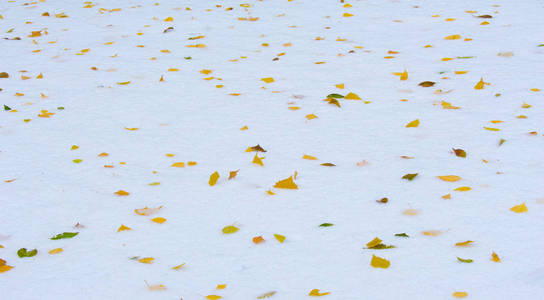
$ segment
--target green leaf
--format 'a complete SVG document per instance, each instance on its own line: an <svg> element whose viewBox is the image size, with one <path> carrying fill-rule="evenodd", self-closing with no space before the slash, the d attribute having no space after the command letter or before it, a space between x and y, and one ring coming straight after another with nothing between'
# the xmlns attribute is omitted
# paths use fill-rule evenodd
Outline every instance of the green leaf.
<svg viewBox="0 0 544 300"><path fill-rule="evenodd" d="M474 261L471 259L462 259L464 258L457 257L458 261L465 263L471 263Z"/></svg>
<svg viewBox="0 0 544 300"><path fill-rule="evenodd" d="M29 251L28 252L26 248L22 248L17 251L17 255L21 258L26 257L32 257L36 255L38 251L36 249Z"/></svg>
<svg viewBox="0 0 544 300"><path fill-rule="evenodd" d="M128 259L132 260L138 260L139 258L139 256L135 256Z"/></svg>
<svg viewBox="0 0 544 300"><path fill-rule="evenodd" d="M367 248L369 249L377 249L381 250L382 249L386 249L395 248L395 246L391 245L386 245L382 243L376 245L375 246L369 247Z"/></svg>
<svg viewBox="0 0 544 300"><path fill-rule="evenodd" d="M474 58L474 56L458 56L457 59L467 59Z"/></svg>
<svg viewBox="0 0 544 300"><path fill-rule="evenodd" d="M189 60L193 58L190 56L186 57L183 58L187 60Z"/></svg>
<svg viewBox="0 0 544 300"><path fill-rule="evenodd" d="M7 111L11 110L11 108L6 105L4 105L4 110Z"/></svg>
<svg viewBox="0 0 544 300"><path fill-rule="evenodd" d="M74 163L78 163L78 164L82 162L82 159L74 159L73 161Z"/></svg>
<svg viewBox="0 0 544 300"><path fill-rule="evenodd" d="M540 44L540 45L537 46L539 47L544 47L544 44Z"/></svg>
<svg viewBox="0 0 544 300"><path fill-rule="evenodd" d="M77 232L65 232L61 234L59 234L49 239L54 240L65 239L74 237L75 236L79 233Z"/></svg>
<svg viewBox="0 0 544 300"><path fill-rule="evenodd" d="M447 72L448 71L443 71L439 72L439 74L443 74Z"/></svg>
<svg viewBox="0 0 544 300"><path fill-rule="evenodd" d="M323 223L318 226L320 227L329 227L335 225L331 223Z"/></svg>
<svg viewBox="0 0 544 300"><path fill-rule="evenodd" d="M395 236L400 237L410 237L405 233L397 233L399 234L395 234Z"/></svg>
<svg viewBox="0 0 544 300"><path fill-rule="evenodd" d="M6 33L10 33L13 32L14 28L12 28L7 31L6 32Z"/></svg>
<svg viewBox="0 0 544 300"><path fill-rule="evenodd" d="M411 181L412 180L418 175L418 173L414 173L412 174L407 174L402 177L402 179L406 179Z"/></svg>
<svg viewBox="0 0 544 300"><path fill-rule="evenodd" d="M56 108L59 110L64 110L65 108L61 106Z"/></svg>
<svg viewBox="0 0 544 300"><path fill-rule="evenodd" d="M344 98L344 96L339 94L333 93L328 95L327 94L327 98Z"/></svg>

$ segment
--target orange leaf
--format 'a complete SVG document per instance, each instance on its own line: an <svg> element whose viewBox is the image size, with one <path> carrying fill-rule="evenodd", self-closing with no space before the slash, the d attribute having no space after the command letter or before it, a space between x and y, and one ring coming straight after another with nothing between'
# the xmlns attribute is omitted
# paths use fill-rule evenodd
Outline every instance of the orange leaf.
<svg viewBox="0 0 544 300"><path fill-rule="evenodd" d="M166 220L166 219L161 217L158 217L151 219L151 221L161 224L167 221Z"/></svg>
<svg viewBox="0 0 544 300"><path fill-rule="evenodd" d="M118 190L118 191L113 194L115 194L119 196L128 196L130 193L123 190Z"/></svg>

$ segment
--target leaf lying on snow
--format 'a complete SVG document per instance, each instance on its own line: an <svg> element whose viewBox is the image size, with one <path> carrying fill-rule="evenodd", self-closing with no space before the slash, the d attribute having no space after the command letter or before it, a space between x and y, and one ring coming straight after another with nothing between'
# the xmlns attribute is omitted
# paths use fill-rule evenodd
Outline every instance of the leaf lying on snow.
<svg viewBox="0 0 544 300"><path fill-rule="evenodd" d="M49 239L53 240L66 239L75 237L80 232L65 232L61 234L59 234Z"/></svg>
<svg viewBox="0 0 544 300"><path fill-rule="evenodd" d="M228 180L234 179L236 177L239 170L234 170L236 171L230 171L229 174Z"/></svg>
<svg viewBox="0 0 544 300"><path fill-rule="evenodd" d="M248 147L245 152L267 152L266 150L262 148L258 143L256 146Z"/></svg>
<svg viewBox="0 0 544 300"><path fill-rule="evenodd" d="M410 181L412 181L417 175L418 177L418 173L415 173L411 174L407 174L402 177L402 179L406 179Z"/></svg>
<svg viewBox="0 0 544 300"><path fill-rule="evenodd" d="M435 82L429 81L424 81L420 83L417 85L424 87L430 87L435 85Z"/></svg>
<svg viewBox="0 0 544 300"><path fill-rule="evenodd" d="M382 268L386 269L387 268L390 266L390 262L387 260L383 258L373 255L371 260L370 265L375 268Z"/></svg>
<svg viewBox="0 0 544 300"><path fill-rule="evenodd" d="M230 226L226 226L222 229L222 233L225 234L231 234L236 232L240 229L232 225L228 225Z"/></svg>
<svg viewBox="0 0 544 300"><path fill-rule="evenodd" d="M525 203L522 203L522 204L511 207L510 210L516 213L524 213L528 211L527 207L526 207Z"/></svg>
<svg viewBox="0 0 544 300"><path fill-rule="evenodd" d="M319 289L314 289L310 291L308 295L311 296L324 296L330 294L330 292L327 292L321 293Z"/></svg>
<svg viewBox="0 0 544 300"><path fill-rule="evenodd" d="M457 258L459 262L467 263L471 263L474 261L471 259L465 259L458 257Z"/></svg>
<svg viewBox="0 0 544 300"><path fill-rule="evenodd" d="M452 148L452 149L454 152L456 156L466 158L466 154L465 150L461 149L456 149Z"/></svg>
<svg viewBox="0 0 544 300"><path fill-rule="evenodd" d="M405 233L397 233L399 234L395 234L395 236L400 237L410 237Z"/></svg>
<svg viewBox="0 0 544 300"><path fill-rule="evenodd" d="M395 248L395 246L391 245L386 245L382 243L382 240L377 237L371 241L366 244L368 250L369 249L386 249Z"/></svg>
<svg viewBox="0 0 544 300"><path fill-rule="evenodd" d="M467 247L472 245L473 241L469 240L468 240L464 242L459 242L455 244L455 246L460 247Z"/></svg>
<svg viewBox="0 0 544 300"><path fill-rule="evenodd" d="M269 298L275 295L276 293L276 291L273 291L263 294L262 295L257 297L257 299L262 299Z"/></svg>
<svg viewBox="0 0 544 300"><path fill-rule="evenodd" d="M159 211L163 206L161 206L154 208L148 208L146 205L146 207L139 209L135 209L134 212L139 215L144 216L148 216L155 213Z"/></svg>
<svg viewBox="0 0 544 300"><path fill-rule="evenodd" d="M460 180L461 178L461 177L454 175L446 175L442 176L438 176L436 177L444 181L451 182L455 182Z"/></svg>
<svg viewBox="0 0 544 300"><path fill-rule="evenodd" d="M294 183L293 179L293 175L288 178L283 180L278 181L273 187L275 188L290 189L298 189L298 186Z"/></svg>
<svg viewBox="0 0 544 300"><path fill-rule="evenodd" d="M209 185L211 186L214 186L219 178L220 176L218 172L217 171L210 175L209 181Z"/></svg>
<svg viewBox="0 0 544 300"><path fill-rule="evenodd" d="M31 257L35 256L38 252L37 249L34 249L28 252L26 248L22 248L17 251L17 255L21 258L26 257Z"/></svg>
<svg viewBox="0 0 544 300"><path fill-rule="evenodd" d="M320 227L329 227L335 225L331 223L323 223L318 226Z"/></svg>
<svg viewBox="0 0 544 300"><path fill-rule="evenodd" d="M328 97L325 98L344 98L344 96L340 94L333 93L326 96Z"/></svg>

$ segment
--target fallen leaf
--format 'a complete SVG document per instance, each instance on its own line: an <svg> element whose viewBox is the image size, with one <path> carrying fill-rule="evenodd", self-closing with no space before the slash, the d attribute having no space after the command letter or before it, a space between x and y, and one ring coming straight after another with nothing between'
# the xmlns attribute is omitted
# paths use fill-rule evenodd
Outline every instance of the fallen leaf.
<svg viewBox="0 0 544 300"><path fill-rule="evenodd" d="M361 100L361 98L357 95L353 93L349 92L351 93L349 93L343 98L346 100Z"/></svg>
<svg viewBox="0 0 544 300"><path fill-rule="evenodd" d="M465 150L461 149L456 149L452 148L452 149L454 152L456 156L466 158L466 154Z"/></svg>
<svg viewBox="0 0 544 300"><path fill-rule="evenodd" d="M387 260L383 258L373 255L371 260L370 265L375 268L382 268L386 269L390 266L390 262Z"/></svg>
<svg viewBox="0 0 544 300"><path fill-rule="evenodd" d="M59 234L49 239L53 240L66 239L75 237L80 232L65 232L61 234Z"/></svg>
<svg viewBox="0 0 544 300"><path fill-rule="evenodd" d="M122 224L118 229L117 232L129 230L131 230L131 228L126 226Z"/></svg>
<svg viewBox="0 0 544 300"><path fill-rule="evenodd" d="M419 119L417 119L415 120L410 122L404 127L408 128L413 127L418 127L420 123Z"/></svg>
<svg viewBox="0 0 544 300"><path fill-rule="evenodd" d="M331 223L323 223L318 226L320 227L329 227L335 225Z"/></svg>
<svg viewBox="0 0 544 300"><path fill-rule="evenodd" d="M333 166L337 166L335 164L331 163L323 163L320 165L325 166L332 167Z"/></svg>
<svg viewBox="0 0 544 300"><path fill-rule="evenodd" d="M174 167L181 168L185 167L185 163L183 162L176 162L172 164L171 167Z"/></svg>
<svg viewBox="0 0 544 300"><path fill-rule="evenodd" d="M274 234L274 236L280 243L284 243L284 242L286 238L285 236L278 234Z"/></svg>
<svg viewBox="0 0 544 300"><path fill-rule="evenodd" d="M320 293L320 290L318 289L314 289L310 291L308 295L311 296L324 296L330 294L330 292Z"/></svg>
<svg viewBox="0 0 544 300"><path fill-rule="evenodd" d="M130 195L130 193L123 190L118 190L118 191L113 194L115 194L119 196L126 196Z"/></svg>
<svg viewBox="0 0 544 300"><path fill-rule="evenodd" d="M205 298L209 300L217 300L222 298L222 296L216 295L207 295Z"/></svg>
<svg viewBox="0 0 544 300"><path fill-rule="evenodd" d="M275 295L276 293L276 291L270 291L272 292L268 292L257 297L257 299L262 299L269 298Z"/></svg>
<svg viewBox="0 0 544 300"><path fill-rule="evenodd" d="M149 208L146 206L145 208L139 209L135 209L134 212L139 215L144 216L148 216L157 212L163 207L161 206L154 208Z"/></svg>
<svg viewBox="0 0 544 300"><path fill-rule="evenodd" d="M410 174L407 174L402 177L402 179L406 179L410 181L412 181L417 175L418 177L418 173L414 173Z"/></svg>
<svg viewBox="0 0 544 300"><path fill-rule="evenodd" d="M268 77L266 78L262 78L260 79L266 83L270 83L274 82L274 79L272 77Z"/></svg>
<svg viewBox="0 0 544 300"><path fill-rule="evenodd" d="M222 230L223 234L231 234L236 232L240 229L232 225L228 225L230 226L225 226Z"/></svg>
<svg viewBox="0 0 544 300"><path fill-rule="evenodd" d="M247 148L245 152L268 152L258 144L258 145L250 147Z"/></svg>
<svg viewBox="0 0 544 300"><path fill-rule="evenodd" d="M429 81L424 81L420 83L417 85L424 87L431 87L435 85L435 82Z"/></svg>
<svg viewBox="0 0 544 300"><path fill-rule="evenodd" d="M50 255L57 254L63 252L63 248L56 248L54 249L53 249L48 252Z"/></svg>
<svg viewBox="0 0 544 300"><path fill-rule="evenodd" d="M468 296L468 293L466 292L454 292L452 295L453 297L458 298L464 298Z"/></svg>
<svg viewBox="0 0 544 300"><path fill-rule="evenodd" d="M410 216L415 216L419 214L419 211L415 209L408 209L402 212L404 213L402 214Z"/></svg>
<svg viewBox="0 0 544 300"><path fill-rule="evenodd" d="M471 263L474 261L471 259L465 259L458 257L457 258L459 262L467 263Z"/></svg>
<svg viewBox="0 0 544 300"><path fill-rule="evenodd" d="M424 231L421 233L427 236L434 236L434 237L438 236L442 234L442 232L438 230L431 230L427 231Z"/></svg>
<svg viewBox="0 0 544 300"><path fill-rule="evenodd" d="M32 257L36 255L38 253L37 249L34 249L28 252L26 248L21 248L17 251L17 255L21 258L26 257Z"/></svg>
<svg viewBox="0 0 544 300"><path fill-rule="evenodd" d="M166 222L166 219L161 217L157 217L150 220L156 223L162 224L162 223Z"/></svg>
<svg viewBox="0 0 544 300"><path fill-rule="evenodd" d="M401 74L400 79L402 81L404 81L408 79L408 74L406 70L403 70L405 71Z"/></svg>
<svg viewBox="0 0 544 300"><path fill-rule="evenodd" d="M484 88L484 82L482 77L479 82L474 86L474 90L475 89L479 90Z"/></svg>
<svg viewBox="0 0 544 300"><path fill-rule="evenodd" d="M528 210L525 204L526 203L522 203L522 204L514 206L510 208L511 211L517 213L523 213L528 212Z"/></svg>
<svg viewBox="0 0 544 300"><path fill-rule="evenodd" d="M467 186L461 186L463 187L459 187L455 189L454 190L454 191L458 191L463 192L472 190L471 189L471 188Z"/></svg>
<svg viewBox="0 0 544 300"><path fill-rule="evenodd" d="M498 255L494 252L493 251L491 260L495 262L501 262L501 261Z"/></svg>
<svg viewBox="0 0 544 300"><path fill-rule="evenodd" d="M316 157L304 154L302 158L304 159L311 160L317 160L317 159Z"/></svg>
<svg viewBox="0 0 544 300"><path fill-rule="evenodd" d="M141 263L148 264L152 264L154 260L154 258L152 257L145 257L147 258L142 258L137 260Z"/></svg>
<svg viewBox="0 0 544 300"><path fill-rule="evenodd" d="M438 176L436 177L444 181L451 182L455 182L460 180L461 178L461 177L454 175L446 175L442 176Z"/></svg>
<svg viewBox="0 0 544 300"><path fill-rule="evenodd" d="M298 189L298 186L294 183L293 179L293 175L288 178L283 180L278 181L273 187L275 188L290 189Z"/></svg>
<svg viewBox="0 0 544 300"><path fill-rule="evenodd" d="M255 237L252 239L253 243L257 244L261 243L265 241L263 237L262 239L262 236L259 236Z"/></svg>
<svg viewBox="0 0 544 300"><path fill-rule="evenodd" d="M171 269L175 270L179 270L183 268L183 266L187 263L182 263L182 264L172 267Z"/></svg>
<svg viewBox="0 0 544 300"><path fill-rule="evenodd" d="M215 172L211 175L210 174L209 183L210 186L214 186L218 180L220 176L218 172L217 171Z"/></svg>
<svg viewBox="0 0 544 300"><path fill-rule="evenodd" d="M258 156L256 153L252 161L252 163L257 164L261 166L265 166L264 165L262 161L263 158L264 160L264 157L258 157Z"/></svg>
<svg viewBox="0 0 544 300"><path fill-rule="evenodd" d="M399 234L395 234L395 236L400 237L410 237L405 233L397 233Z"/></svg>
<svg viewBox="0 0 544 300"><path fill-rule="evenodd" d="M469 240L468 240L464 242L459 242L455 244L455 246L460 247L467 247L472 245L473 241Z"/></svg>
<svg viewBox="0 0 544 300"><path fill-rule="evenodd" d="M229 174L228 180L234 179L236 177L239 170L234 170L236 171L230 171Z"/></svg>

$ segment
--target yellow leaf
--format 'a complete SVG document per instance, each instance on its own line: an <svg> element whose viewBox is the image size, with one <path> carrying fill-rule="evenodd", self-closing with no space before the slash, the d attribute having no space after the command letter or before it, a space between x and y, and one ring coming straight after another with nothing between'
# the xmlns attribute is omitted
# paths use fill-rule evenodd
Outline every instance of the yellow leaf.
<svg viewBox="0 0 544 300"><path fill-rule="evenodd" d="M188 45L185 47L192 48L206 48L206 45L204 44L196 44L194 45Z"/></svg>
<svg viewBox="0 0 544 300"><path fill-rule="evenodd" d="M444 181L451 182L455 182L460 180L461 178L461 177L454 175L446 175L442 176L436 176L440 179Z"/></svg>
<svg viewBox="0 0 544 300"><path fill-rule="evenodd" d="M451 199L451 194L447 194L445 195L444 195L440 198L447 199Z"/></svg>
<svg viewBox="0 0 544 300"><path fill-rule="evenodd" d="M419 212L415 209L408 209L404 211L403 214L405 215L412 216L416 216Z"/></svg>
<svg viewBox="0 0 544 300"><path fill-rule="evenodd" d="M413 127L418 127L420 123L419 119L417 119L415 120L410 122L405 126L406 128Z"/></svg>
<svg viewBox="0 0 544 300"><path fill-rule="evenodd" d="M531 88L530 90L534 92L538 92L541 90L537 88Z"/></svg>
<svg viewBox="0 0 544 300"><path fill-rule="evenodd" d="M230 171L229 174L228 180L234 179L236 177L239 170L234 170L236 171Z"/></svg>
<svg viewBox="0 0 544 300"><path fill-rule="evenodd" d="M128 196L130 193L123 190L118 190L118 191L113 194L115 194L119 196Z"/></svg>
<svg viewBox="0 0 544 300"><path fill-rule="evenodd" d="M486 127L484 126L483 128L490 131L500 131L500 129L496 128Z"/></svg>
<svg viewBox="0 0 544 300"><path fill-rule="evenodd" d="M531 106L531 105L524 102L521 107L524 108L530 108Z"/></svg>
<svg viewBox="0 0 544 300"><path fill-rule="evenodd" d="M222 230L223 234L231 234L236 232L240 229L232 225L228 225L230 226L225 226Z"/></svg>
<svg viewBox="0 0 544 300"><path fill-rule="evenodd" d="M440 60L445 61L449 61L455 59L453 58L445 57L447 58L443 58Z"/></svg>
<svg viewBox="0 0 544 300"><path fill-rule="evenodd" d="M172 164L171 167L174 167L181 168L185 167L185 163L183 162L176 162Z"/></svg>
<svg viewBox="0 0 544 300"><path fill-rule="evenodd" d="M330 294L330 292L320 293L320 290L318 289L314 289L310 291L308 295L311 296L324 296Z"/></svg>
<svg viewBox="0 0 544 300"><path fill-rule="evenodd" d="M158 217L151 219L151 221L161 224L167 221L166 220L166 219L161 217Z"/></svg>
<svg viewBox="0 0 544 300"><path fill-rule="evenodd" d="M249 129L247 128L249 127L245 126L239 129L242 131L247 130Z"/></svg>
<svg viewBox="0 0 544 300"><path fill-rule="evenodd" d="M257 299L262 299L269 298L276 294L276 291L273 291L263 294L262 295L257 297Z"/></svg>
<svg viewBox="0 0 544 300"><path fill-rule="evenodd" d="M222 298L222 296L216 295L210 295L206 296L206 299L211 300L217 300Z"/></svg>
<svg viewBox="0 0 544 300"><path fill-rule="evenodd" d="M475 89L479 90L484 88L484 82L482 77L479 82L474 86L474 90Z"/></svg>
<svg viewBox="0 0 544 300"><path fill-rule="evenodd" d="M131 230L131 228L126 226L122 224L118 229L117 232L129 230Z"/></svg>
<svg viewBox="0 0 544 300"><path fill-rule="evenodd" d="M458 34L453 35L447 36L443 39L448 40L452 40L461 39L461 36Z"/></svg>
<svg viewBox="0 0 544 300"><path fill-rule="evenodd" d="M304 159L311 160L317 160L317 159L316 157L304 154L302 158Z"/></svg>
<svg viewBox="0 0 544 300"><path fill-rule="evenodd" d="M125 129L131 131L135 131L139 129L140 128L129 128L125 127Z"/></svg>
<svg viewBox="0 0 544 300"><path fill-rule="evenodd" d="M373 255L370 264L371 266L377 268L383 268L385 269L389 267L390 266L390 262L387 260L383 258Z"/></svg>
<svg viewBox="0 0 544 300"><path fill-rule="evenodd" d="M471 189L471 188L467 186L461 186L463 187L459 187L455 189L454 190L454 191L458 191L463 192L472 190Z"/></svg>
<svg viewBox="0 0 544 300"><path fill-rule="evenodd" d="M383 241L377 237L376 237L371 241L366 244L367 249L368 248L371 248L375 246L380 244Z"/></svg>
<svg viewBox="0 0 544 300"><path fill-rule="evenodd" d="M193 166L197 165L197 162L193 161L188 161L187 164L189 166Z"/></svg>
<svg viewBox="0 0 544 300"><path fill-rule="evenodd" d="M455 292L451 295L454 297L459 298L463 298L468 296L468 293L466 292Z"/></svg>
<svg viewBox="0 0 544 300"><path fill-rule="evenodd" d="M160 185L160 182L153 182L148 184L150 186L156 186Z"/></svg>
<svg viewBox="0 0 544 300"><path fill-rule="evenodd" d="M155 291L166 290L166 287L164 285L160 284L158 285L148 285L148 289L151 291Z"/></svg>
<svg viewBox="0 0 544 300"><path fill-rule="evenodd" d="M140 263L151 264L153 263L154 259L153 257L145 257L147 258L142 258L138 260Z"/></svg>
<svg viewBox="0 0 544 300"><path fill-rule="evenodd" d="M274 191L273 193L270 189L265 192L269 195L275 195Z"/></svg>
<svg viewBox="0 0 544 300"><path fill-rule="evenodd" d="M201 72L199 73L207 75L213 72L212 70L207 69L203 69L199 71Z"/></svg>
<svg viewBox="0 0 544 300"><path fill-rule="evenodd" d="M498 255L494 252L493 251L491 260L495 262L501 262L501 261Z"/></svg>
<svg viewBox="0 0 544 300"><path fill-rule="evenodd" d="M0 273L3 273L8 271L12 269L14 267L12 266L11 266L3 264L4 265L0 265Z"/></svg>
<svg viewBox="0 0 544 300"><path fill-rule="evenodd" d="M454 71L454 73L460 75L461 74L465 74L469 72L467 71Z"/></svg>
<svg viewBox="0 0 544 300"><path fill-rule="evenodd" d="M225 289L227 285L225 284L218 284L216 288L217 289Z"/></svg>
<svg viewBox="0 0 544 300"><path fill-rule="evenodd" d="M75 145L73 145L70 150L75 150L79 148L79 146Z"/></svg>
<svg viewBox="0 0 544 300"><path fill-rule="evenodd" d="M183 263L174 267L171 268L174 270L181 270L179 269L183 268L183 266L187 263Z"/></svg>
<svg viewBox="0 0 544 300"><path fill-rule="evenodd" d="M310 114L306 115L306 118L309 120L319 118L314 114Z"/></svg>
<svg viewBox="0 0 544 300"><path fill-rule="evenodd" d="M57 254L63 252L63 248L56 248L51 250L47 253L52 254Z"/></svg>
<svg viewBox="0 0 544 300"><path fill-rule="evenodd" d="M270 83L274 82L274 79L272 77L268 77L266 78L262 78L260 79L266 83Z"/></svg>
<svg viewBox="0 0 544 300"><path fill-rule="evenodd" d="M176 72L180 70L177 68L169 68L168 71L171 72Z"/></svg>
<svg viewBox="0 0 544 300"><path fill-rule="evenodd" d="M361 98L356 94L349 92L351 93L349 93L343 98L346 100L361 100Z"/></svg>
<svg viewBox="0 0 544 300"><path fill-rule="evenodd" d="M175 20L171 17L168 17L163 20L165 22L172 22Z"/></svg>
<svg viewBox="0 0 544 300"><path fill-rule="evenodd" d="M290 189L298 189L298 186L294 183L293 178L291 175L289 178L282 180L278 181L273 187L275 188Z"/></svg>
<svg viewBox="0 0 544 300"><path fill-rule="evenodd" d="M130 84L130 81L125 81L127 82L117 82L118 85L126 85Z"/></svg>
<svg viewBox="0 0 544 300"><path fill-rule="evenodd" d="M464 242L459 242L455 244L455 246L460 247L464 247L471 246L473 242L474 241L468 240Z"/></svg>
<svg viewBox="0 0 544 300"><path fill-rule="evenodd" d="M406 70L404 70L404 71L400 76L400 80L403 81L407 80L408 78L408 74Z"/></svg>
<svg viewBox="0 0 544 300"><path fill-rule="evenodd" d="M210 175L209 181L209 185L211 186L214 186L218 180L220 176L218 172L217 171Z"/></svg>
<svg viewBox="0 0 544 300"><path fill-rule="evenodd" d="M143 216L148 216L157 212L163 207L161 206L154 208L148 208L147 206L144 208L140 209L136 209L134 210L136 214Z"/></svg>
<svg viewBox="0 0 544 300"><path fill-rule="evenodd" d="M441 231L437 230L431 230L427 231L424 231L421 233L427 236L436 236L434 237L441 235L442 233Z"/></svg>
<svg viewBox="0 0 544 300"><path fill-rule="evenodd" d="M278 234L274 234L274 237L281 243L283 243L285 241L286 237L282 235Z"/></svg>
<svg viewBox="0 0 544 300"><path fill-rule="evenodd" d="M511 208L509 209L512 211L516 213L523 213L528 211L527 207L526 207L525 203L522 203L522 204L514 206Z"/></svg>
<svg viewBox="0 0 544 300"><path fill-rule="evenodd" d="M339 89L344 89L344 84L342 83L340 84L336 84L335 87Z"/></svg>
<svg viewBox="0 0 544 300"><path fill-rule="evenodd" d="M350 13L345 13L341 16L346 17L351 17L354 15Z"/></svg>
<svg viewBox="0 0 544 300"><path fill-rule="evenodd" d="M262 161L262 160L264 157L261 158L257 156L257 153L255 153L255 155L253 159L252 163L257 164L261 166L265 166L264 165Z"/></svg>

